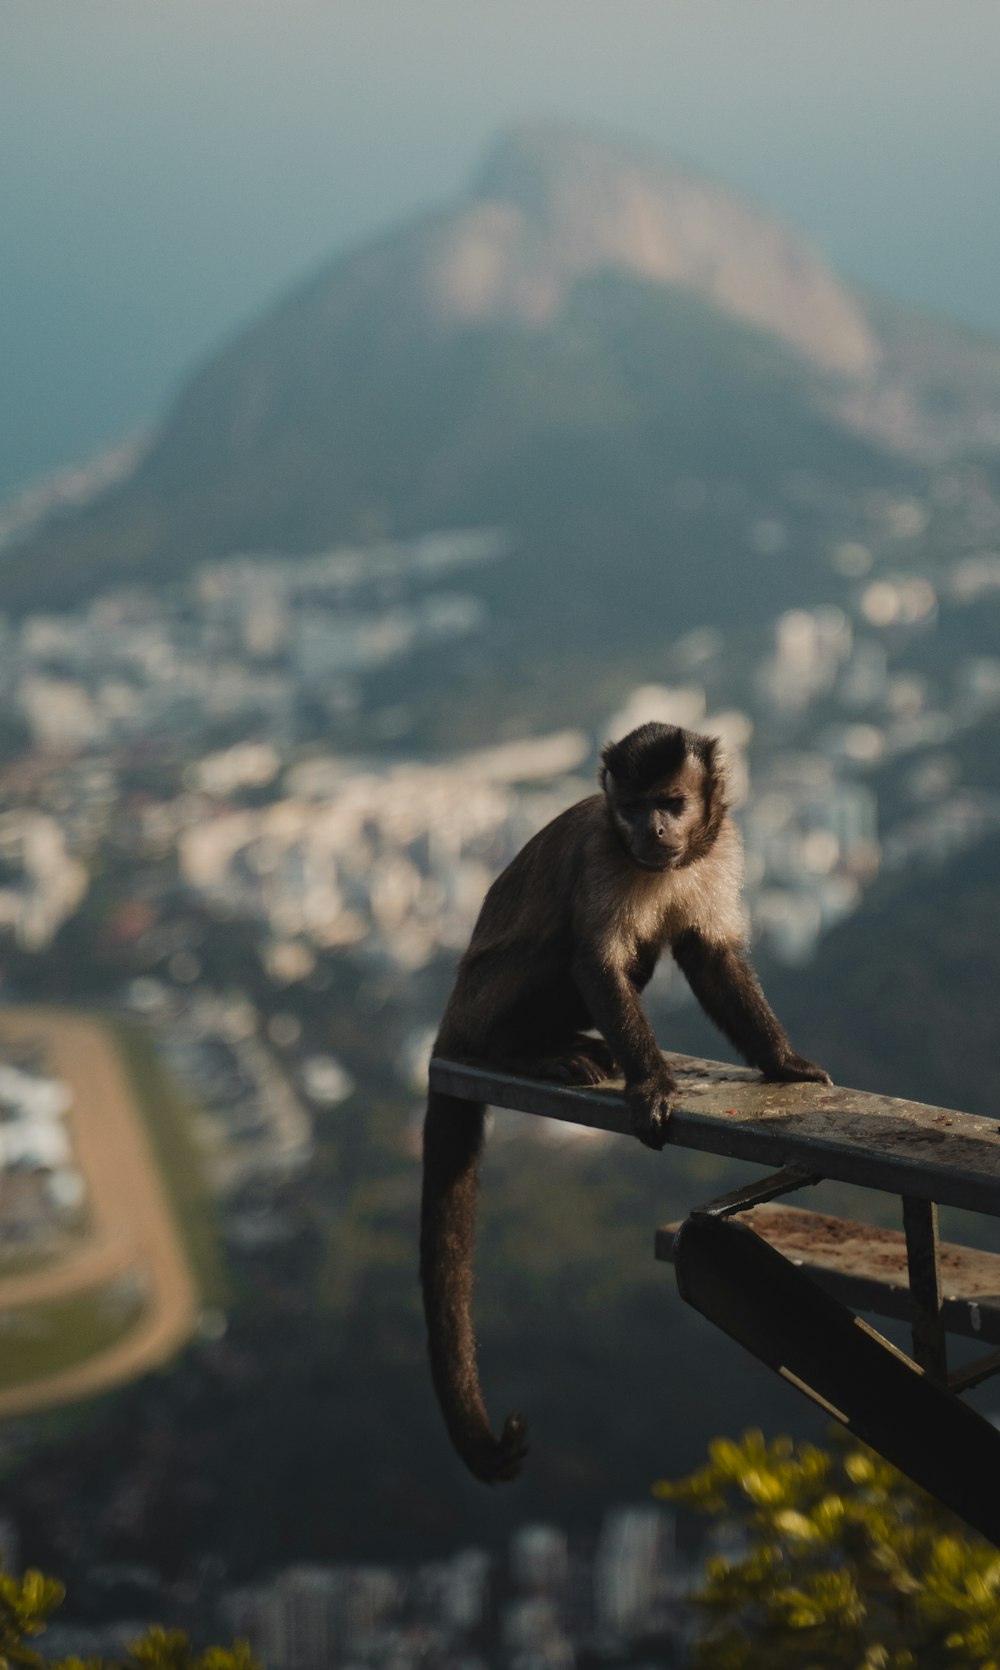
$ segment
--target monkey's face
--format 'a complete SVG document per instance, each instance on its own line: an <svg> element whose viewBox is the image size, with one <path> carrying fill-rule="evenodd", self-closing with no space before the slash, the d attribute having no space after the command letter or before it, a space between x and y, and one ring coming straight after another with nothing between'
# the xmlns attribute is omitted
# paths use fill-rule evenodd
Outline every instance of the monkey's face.
<svg viewBox="0 0 1000 1670"><path fill-rule="evenodd" d="M706 827L706 774L703 762L688 756L677 771L651 785L641 785L630 779L617 780L608 772L605 777L604 785L614 823L631 856L641 868L661 872L684 864L695 839Z"/></svg>

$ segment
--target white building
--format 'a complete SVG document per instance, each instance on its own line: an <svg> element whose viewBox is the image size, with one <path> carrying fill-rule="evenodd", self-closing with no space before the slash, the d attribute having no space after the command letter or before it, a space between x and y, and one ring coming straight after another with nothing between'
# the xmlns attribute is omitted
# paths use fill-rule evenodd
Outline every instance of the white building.
<svg viewBox="0 0 1000 1670"><path fill-rule="evenodd" d="M54 1191L54 1202L71 1206L79 1204L82 1182L72 1166L73 1152L65 1117L72 1103L72 1093L64 1081L27 1072L6 1063L0 1063L0 1171L9 1168L49 1171L61 1178Z"/></svg>
<svg viewBox="0 0 1000 1670"><path fill-rule="evenodd" d="M659 1508L642 1506L615 1510L607 1515L603 1523L594 1564L594 1594L598 1624L614 1635L627 1637L636 1634L649 1624L663 1595L665 1569L673 1555L673 1525L669 1516Z"/></svg>
<svg viewBox="0 0 1000 1670"><path fill-rule="evenodd" d="M23 948L34 951L48 945L63 922L76 911L86 894L88 879L84 863L68 854L62 829L54 819L34 809L0 813L0 858L9 871L21 872L0 886L0 928L10 928Z"/></svg>

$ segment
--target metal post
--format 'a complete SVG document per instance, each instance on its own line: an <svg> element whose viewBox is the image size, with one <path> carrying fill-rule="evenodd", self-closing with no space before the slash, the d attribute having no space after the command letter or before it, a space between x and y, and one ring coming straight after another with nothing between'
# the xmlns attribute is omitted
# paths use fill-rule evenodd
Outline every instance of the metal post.
<svg viewBox="0 0 1000 1670"><path fill-rule="evenodd" d="M948 1385L946 1341L943 1323L937 1204L925 1200L903 1195L902 1205L908 1264L911 1305L911 1323L914 1359L925 1372L939 1384Z"/></svg>

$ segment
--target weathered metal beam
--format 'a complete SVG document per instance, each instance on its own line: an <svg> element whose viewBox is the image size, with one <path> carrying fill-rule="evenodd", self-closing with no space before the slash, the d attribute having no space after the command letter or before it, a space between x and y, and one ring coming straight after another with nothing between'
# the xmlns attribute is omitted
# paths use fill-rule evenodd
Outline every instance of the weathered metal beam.
<svg viewBox="0 0 1000 1670"><path fill-rule="evenodd" d="M762 1237L769 1245L851 1308L907 1322L912 1316L906 1243L902 1232L843 1219L793 1206L767 1204L740 1212L738 1221ZM940 1246L943 1324L946 1332L1000 1346L1000 1255L944 1242ZM662 1226L656 1231L656 1258L672 1263L675 1238L681 1226L679 1222Z"/></svg>
<svg viewBox="0 0 1000 1670"><path fill-rule="evenodd" d="M669 1053L665 1058L678 1078L680 1092L668 1131L668 1144L710 1152L775 1168L789 1167L886 1192L1000 1216L1000 1125L994 1121L954 1111L838 1087L806 1083L782 1085L763 1081L755 1071ZM573 1087L435 1058L429 1072L433 1088L451 1095L629 1135L629 1122L619 1082L593 1088Z"/></svg>

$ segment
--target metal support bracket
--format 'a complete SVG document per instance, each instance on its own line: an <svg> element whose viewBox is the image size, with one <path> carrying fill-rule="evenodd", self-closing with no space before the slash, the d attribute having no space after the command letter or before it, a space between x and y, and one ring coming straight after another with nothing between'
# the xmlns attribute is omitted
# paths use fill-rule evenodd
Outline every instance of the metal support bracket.
<svg viewBox="0 0 1000 1670"><path fill-rule="evenodd" d="M800 1189L818 1184L823 1179L817 1174L810 1173L794 1167L785 1167L767 1177L754 1181L694 1209L698 1214L714 1217L727 1217L769 1202Z"/></svg>
<svg viewBox="0 0 1000 1670"><path fill-rule="evenodd" d="M695 1212L684 1222L677 1234L674 1257L678 1288L684 1300L993 1542L1000 1547L1000 1432L746 1227L717 1214Z"/></svg>
<svg viewBox="0 0 1000 1670"><path fill-rule="evenodd" d="M971 1389L1000 1372L1000 1351L996 1351L980 1357L964 1367L949 1374L948 1381L949 1390L955 1393L960 1393Z"/></svg>

